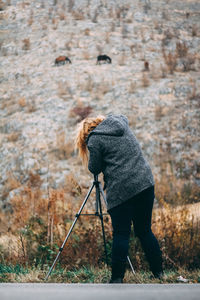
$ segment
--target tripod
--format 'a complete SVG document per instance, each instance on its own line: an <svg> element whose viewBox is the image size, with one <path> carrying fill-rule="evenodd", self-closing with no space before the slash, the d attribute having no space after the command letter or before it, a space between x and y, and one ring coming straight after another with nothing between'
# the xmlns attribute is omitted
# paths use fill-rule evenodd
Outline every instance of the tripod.
<svg viewBox="0 0 200 300"><path fill-rule="evenodd" d="M106 259L106 263L108 264L108 258L106 244L105 233L103 219L102 207L101 203L101 199L100 195L102 195L106 205L107 203L106 198L101 184L98 180L98 176L96 175L95 174L93 183L88 192L78 212L75 216L74 222L73 223L61 247L60 248L58 253L48 273L45 278L45 280L47 280L53 269L59 257L62 252L65 245L80 215L91 215L99 217L101 222L102 231L104 246L105 255ZM94 187L96 188L96 196L95 213L93 214L81 214L82 211ZM129 257L127 255L127 259L129 263L133 273L135 274L132 264Z"/></svg>

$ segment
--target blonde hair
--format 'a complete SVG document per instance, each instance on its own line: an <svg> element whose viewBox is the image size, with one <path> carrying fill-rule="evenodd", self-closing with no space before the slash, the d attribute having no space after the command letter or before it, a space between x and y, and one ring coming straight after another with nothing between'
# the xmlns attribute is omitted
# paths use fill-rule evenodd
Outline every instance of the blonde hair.
<svg viewBox="0 0 200 300"><path fill-rule="evenodd" d="M78 150L79 157L81 158L84 165L87 166L88 160L88 151L86 143L86 140L90 132L96 128L105 118L104 116L99 116L95 117L90 117L86 118L78 124L76 137L75 140L75 149Z"/></svg>

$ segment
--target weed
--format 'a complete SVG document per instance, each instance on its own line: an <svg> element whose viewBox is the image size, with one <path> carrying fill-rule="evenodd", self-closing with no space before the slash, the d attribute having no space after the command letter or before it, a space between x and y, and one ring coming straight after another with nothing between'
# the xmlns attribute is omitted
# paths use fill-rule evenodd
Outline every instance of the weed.
<svg viewBox="0 0 200 300"><path fill-rule="evenodd" d="M198 29L197 25L193 25L192 28L192 36L194 37L198 36Z"/></svg>
<svg viewBox="0 0 200 300"><path fill-rule="evenodd" d="M10 142L16 142L19 138L21 136L21 132L17 131L12 133L11 132L8 136L7 134L7 141Z"/></svg>
<svg viewBox="0 0 200 300"><path fill-rule="evenodd" d="M126 55L123 53L122 53L118 60L118 64L121 66L127 65L126 64Z"/></svg>
<svg viewBox="0 0 200 300"><path fill-rule="evenodd" d="M185 42L183 42L183 43L179 41L179 42L176 43L176 49L177 57L183 58L181 57L186 57L188 53L188 49L189 50Z"/></svg>
<svg viewBox="0 0 200 300"><path fill-rule="evenodd" d="M89 115L92 111L92 107L88 105L89 106L84 106L83 104L79 104L72 109L71 110L69 114L71 118L73 118L77 117L77 122L81 121L82 120L88 116L89 116Z"/></svg>
<svg viewBox="0 0 200 300"><path fill-rule="evenodd" d="M75 4L75 0L69 0L68 3L68 11L71 12L72 12L73 9Z"/></svg>
<svg viewBox="0 0 200 300"><path fill-rule="evenodd" d="M84 31L84 33L86 36L90 36L90 29L88 28L87 27Z"/></svg>
<svg viewBox="0 0 200 300"><path fill-rule="evenodd" d="M142 79L142 87L148 87L150 84L150 82L146 74L143 72Z"/></svg>
<svg viewBox="0 0 200 300"><path fill-rule="evenodd" d="M25 107L27 103L26 104L26 99L23 97L19 99L18 102L19 106L22 108L24 108Z"/></svg>
<svg viewBox="0 0 200 300"><path fill-rule="evenodd" d="M30 39L28 38L24 38L26 39L23 39L22 43L23 41L23 44L22 49L26 51L30 50Z"/></svg>
<svg viewBox="0 0 200 300"><path fill-rule="evenodd" d="M70 141L66 141L66 135L64 131L60 130L59 130L56 136L56 147L53 151L58 159L61 160L67 159L72 156L73 150L73 143Z"/></svg>
<svg viewBox="0 0 200 300"><path fill-rule="evenodd" d="M78 11L73 11L73 13L72 14L75 20L84 20L85 18L85 17L82 11L80 11L76 10Z"/></svg>
<svg viewBox="0 0 200 300"><path fill-rule="evenodd" d="M35 100L30 100L27 104L27 111L28 113L32 113L36 111L37 109Z"/></svg>
<svg viewBox="0 0 200 300"><path fill-rule="evenodd" d="M90 53L88 51L84 51L82 55L83 55L83 59L86 60L90 60Z"/></svg>
<svg viewBox="0 0 200 300"><path fill-rule="evenodd" d="M58 265L57 264L56 268L48 279L48 282L61 283L65 282L66 283L108 283L110 279L111 275L111 270L107 266L103 265L99 267L85 266L78 268L65 269ZM150 272L146 272L139 270L134 275L128 268L125 274L124 283L166 283L179 283L178 278L180 275L188 280L189 283L198 283L200 276L200 270L189 271L183 268L177 269L170 269L165 270L164 278L161 280L155 279L152 277ZM37 268L33 267L24 268L17 265L5 265L1 264L0 267L0 282L43 282L48 270L47 266L42 269L39 265Z"/></svg>
<svg viewBox="0 0 200 300"><path fill-rule="evenodd" d="M58 14L61 21L66 20L65 12L61 11L59 11Z"/></svg>
<svg viewBox="0 0 200 300"><path fill-rule="evenodd" d="M31 26L32 26L32 25L34 21L34 17L33 12L31 9L30 15L28 21L28 25Z"/></svg>
<svg viewBox="0 0 200 300"><path fill-rule="evenodd" d="M195 58L195 56L191 54L189 55L188 56L183 58L182 60L181 58L181 61L183 65L183 71L186 72L191 71L189 70L194 70Z"/></svg>
<svg viewBox="0 0 200 300"><path fill-rule="evenodd" d="M59 96L59 97L63 99L64 100L68 100L72 98L73 96L73 91L68 82L66 81L61 81L59 82L58 83L57 91Z"/></svg>
<svg viewBox="0 0 200 300"><path fill-rule="evenodd" d="M169 70L170 74L173 74L176 68L177 64L177 54L174 54L170 52L167 55L164 49L163 47L163 56L166 64Z"/></svg>
<svg viewBox="0 0 200 300"><path fill-rule="evenodd" d="M97 20L99 13L97 9L96 9L93 15L92 20L93 23L97 23L99 21Z"/></svg>
<svg viewBox="0 0 200 300"><path fill-rule="evenodd" d="M136 82L131 81L133 82L130 83L129 90L130 95L131 94L135 93L136 89L137 85L136 87Z"/></svg>

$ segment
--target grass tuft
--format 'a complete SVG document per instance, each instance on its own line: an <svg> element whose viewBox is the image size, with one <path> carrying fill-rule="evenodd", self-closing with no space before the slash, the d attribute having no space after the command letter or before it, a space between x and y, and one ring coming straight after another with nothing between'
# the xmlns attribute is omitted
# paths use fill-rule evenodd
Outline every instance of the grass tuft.
<svg viewBox="0 0 200 300"><path fill-rule="evenodd" d="M93 283L97 284L108 283L111 277L111 270L105 264L100 267L86 266L79 268L74 268L70 270L64 269L58 266L56 268L51 274L46 282L57 283ZM150 272L139 271L134 274L128 269L125 274L124 283L133 284L138 284L159 283L163 284L170 283L179 283L184 282L180 280L186 280L186 283L200 283L200 269L190 271L183 269L175 269L173 270L165 270L164 276L162 280L154 278ZM37 282L43 283L48 270L47 264L42 270L40 267L24 268L18 265L14 266L8 265L0 265L0 282L11 282L30 283Z"/></svg>

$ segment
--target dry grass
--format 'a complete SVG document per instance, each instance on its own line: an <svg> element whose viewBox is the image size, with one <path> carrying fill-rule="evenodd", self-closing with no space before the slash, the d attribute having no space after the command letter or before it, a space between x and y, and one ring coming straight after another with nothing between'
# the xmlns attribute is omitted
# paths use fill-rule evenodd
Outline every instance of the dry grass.
<svg viewBox="0 0 200 300"><path fill-rule="evenodd" d="M167 67L170 73L170 74L174 74L175 68L176 70L177 62L177 54L174 54L170 52L171 53L166 53L163 47L163 57Z"/></svg>
<svg viewBox="0 0 200 300"><path fill-rule="evenodd" d="M23 108L27 105L26 101L27 100L23 97L19 99L18 102L19 106Z"/></svg>
<svg viewBox="0 0 200 300"><path fill-rule="evenodd" d="M62 130L59 130L56 136L56 148L53 150L57 159L62 160L64 160L70 158L72 155L73 154L74 148L72 141L67 141L66 138L67 134Z"/></svg>
<svg viewBox="0 0 200 300"><path fill-rule="evenodd" d="M80 103L78 103L75 107L71 109L69 113L69 117L75 119L77 123L78 122L79 122L88 116L89 116L89 115L92 111L92 110L91 106L87 105L88 106L84 106L84 104Z"/></svg>
<svg viewBox="0 0 200 300"><path fill-rule="evenodd" d="M22 46L22 50L28 51L28 49L29 51L31 46L30 39L28 38L26 38L22 40L23 45Z"/></svg>
<svg viewBox="0 0 200 300"><path fill-rule="evenodd" d="M48 282L63 283L93 283L100 284L109 282L111 276L111 272L110 268L105 265L98 267L89 266L85 267L75 268L71 270L68 269L56 268L48 279ZM190 272L186 270L181 268L170 271L166 270L163 280L154 279L149 272L139 271L134 274L128 268L125 274L124 283L133 283L137 284L152 283L179 283L181 282L179 278L181 276L186 279L188 283L200 283L200 270L190 271ZM27 283L36 282L43 282L48 270L47 268L43 269L38 268L26 269L18 267L7 267L5 265L1 272L0 279L1 282L22 282Z"/></svg>
<svg viewBox="0 0 200 300"><path fill-rule="evenodd" d="M106 32L105 35L105 41L108 45L110 42L110 32Z"/></svg>
<svg viewBox="0 0 200 300"><path fill-rule="evenodd" d="M149 79L145 72L143 72L141 82L142 80L142 87L147 87L151 84L150 83Z"/></svg>
<svg viewBox="0 0 200 300"><path fill-rule="evenodd" d="M155 119L156 121L160 121L164 115L163 112L163 107L161 106L156 106L155 109Z"/></svg>
<svg viewBox="0 0 200 300"><path fill-rule="evenodd" d="M161 76L162 78L166 78L167 76L167 67L166 67L161 64L160 66L161 70Z"/></svg>
<svg viewBox="0 0 200 300"><path fill-rule="evenodd" d="M199 30L196 24L192 26L192 36L194 37L198 36L198 32Z"/></svg>
<svg viewBox="0 0 200 300"><path fill-rule="evenodd" d="M29 173L29 180L27 184L18 195L14 196L11 202L13 210L12 215L3 215L1 212L1 223L3 223L4 233L0 238L1 250L1 257L3 257L4 263L34 265L45 265L52 260L58 250L57 246L61 245L66 235L69 230L76 213L77 213L88 190L79 184L74 174L69 174L66 178L66 182L63 188L59 190L49 189L48 195L44 195L40 189L42 181L37 173ZM155 234L160 242L162 248L165 268L173 268L177 269L181 266L191 268L200 267L199 263L197 259L200 251L199 244L199 223L200 209L199 204L175 207L166 202L167 197L174 195L168 180L156 184L156 197L160 204L160 208L154 210L153 217L153 230ZM99 266L104 260L103 245L101 233L101 225L98 218L86 216L82 216L75 227L68 243L60 259L60 264L70 269L79 267L85 265ZM135 269L138 270L148 270L144 256L139 243L137 239L131 237L130 250L130 256ZM108 250L109 254L111 250L111 223L109 218L105 216L104 220ZM87 203L84 213L92 212L95 209ZM40 277L36 274L30 276L35 280ZM27 277L22 276L20 280L32 280ZM17 188L16 182L12 181L12 186ZM177 193L176 197L182 198L183 195ZM10 232L8 236L7 232L6 222ZM95 195L92 195L93 202Z"/></svg>
<svg viewBox="0 0 200 300"><path fill-rule="evenodd" d="M53 30L57 30L58 26L58 21L59 23L58 18L52 18L52 28Z"/></svg>
<svg viewBox="0 0 200 300"><path fill-rule="evenodd" d="M67 81L60 81L59 83L58 81L57 88L57 92L58 96L64 100L68 100L72 98L73 96L73 94L72 89Z"/></svg>
<svg viewBox="0 0 200 300"><path fill-rule="evenodd" d="M90 60L90 53L89 52L85 50L82 55L83 59L86 60Z"/></svg>
<svg viewBox="0 0 200 300"><path fill-rule="evenodd" d="M124 53L122 53L118 60L118 64L121 66L125 66L126 64L127 57L126 56Z"/></svg>
<svg viewBox="0 0 200 300"><path fill-rule="evenodd" d="M33 12L31 9L30 15L28 21L28 25L31 26L32 26L32 25L34 22L34 17Z"/></svg>
<svg viewBox="0 0 200 300"><path fill-rule="evenodd" d="M75 0L69 0L68 3L68 11L71 12L72 12L73 9L75 4Z"/></svg>
<svg viewBox="0 0 200 300"><path fill-rule="evenodd" d="M91 75L88 75L87 79L85 80L87 81L82 82L80 85L81 90L91 92L93 91L95 87L95 83Z"/></svg>
<svg viewBox="0 0 200 300"><path fill-rule="evenodd" d="M75 10L77 11L73 11L72 14L75 20L80 20L78 21L83 20L85 19L84 13L81 11Z"/></svg>
<svg viewBox="0 0 200 300"><path fill-rule="evenodd" d="M21 186L21 184L17 178L10 172L8 175L7 180L4 185L3 190L3 199L7 197L12 190L16 189Z"/></svg>
<svg viewBox="0 0 200 300"><path fill-rule="evenodd" d="M191 92L189 96L189 100L191 101L192 100L199 100L200 96L199 92L198 94L197 84L195 80L190 80L190 83L192 88Z"/></svg>
<svg viewBox="0 0 200 300"><path fill-rule="evenodd" d="M97 23L99 21L97 20L99 13L97 9L96 9L93 15L91 20L92 20L93 23Z"/></svg>
<svg viewBox="0 0 200 300"><path fill-rule="evenodd" d="M60 20L62 21L66 20L66 17L65 12L60 10L59 12L58 10L58 15Z"/></svg>
<svg viewBox="0 0 200 300"><path fill-rule="evenodd" d="M104 95L110 91L112 87L111 86L110 82L103 80L102 80L98 88L98 92L103 95Z"/></svg>
<svg viewBox="0 0 200 300"><path fill-rule="evenodd" d="M187 55L187 57L183 58L181 61L183 65L183 71L186 72L193 70L195 70L195 67L194 67L196 59L194 54L191 54Z"/></svg>
<svg viewBox="0 0 200 300"><path fill-rule="evenodd" d="M135 51L136 53L135 46L133 43L130 47L131 52L131 56L134 57L135 57Z"/></svg>
<svg viewBox="0 0 200 300"><path fill-rule="evenodd" d="M176 49L177 57L186 57L188 53L189 49L185 42L180 42L180 41L176 43Z"/></svg>
<svg viewBox="0 0 200 300"><path fill-rule="evenodd" d="M27 104L27 111L28 113L32 113L36 111L37 110L36 101L34 100L29 100L29 102Z"/></svg>
<svg viewBox="0 0 200 300"><path fill-rule="evenodd" d="M13 132L7 135L7 140L8 142L12 142L15 143L19 138L21 134L21 132Z"/></svg>
<svg viewBox="0 0 200 300"><path fill-rule="evenodd" d="M128 90L130 94L136 93L135 92L137 87L136 82L131 82L129 86L129 89Z"/></svg>
<svg viewBox="0 0 200 300"><path fill-rule="evenodd" d="M88 28L87 27L84 31L84 33L86 36L90 36L90 29Z"/></svg>

